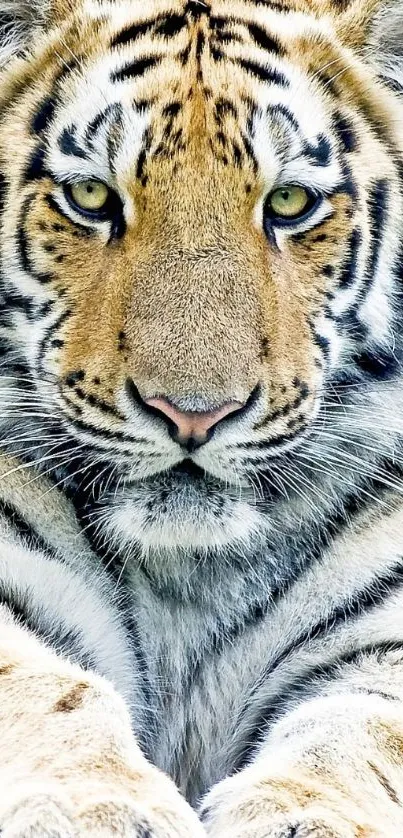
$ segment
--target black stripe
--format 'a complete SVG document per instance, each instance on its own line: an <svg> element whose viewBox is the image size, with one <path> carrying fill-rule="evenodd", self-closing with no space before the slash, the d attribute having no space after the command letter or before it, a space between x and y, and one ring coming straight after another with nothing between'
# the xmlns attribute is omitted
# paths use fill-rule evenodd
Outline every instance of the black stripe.
<svg viewBox="0 0 403 838"><path fill-rule="evenodd" d="M95 657L88 651L81 630L66 627L63 621L49 620L48 615L32 605L30 589L22 591L21 589L0 581L0 603L8 607L13 616L16 620L44 642L60 655L70 658L85 670L93 670L97 672L101 672Z"/></svg>
<svg viewBox="0 0 403 838"><path fill-rule="evenodd" d="M343 178L339 185L335 191L336 192L344 194L348 194L351 198L354 205L357 201L358 197L358 189L352 173L351 168L347 164L344 159L342 163L343 174Z"/></svg>
<svg viewBox="0 0 403 838"><path fill-rule="evenodd" d="M295 132L299 134L301 130L298 122L296 118L293 113L289 110L287 106L280 104L270 105L267 108L267 114L275 118L279 115L285 119L289 124L290 128L292 128Z"/></svg>
<svg viewBox="0 0 403 838"><path fill-rule="evenodd" d="M37 370L42 373L46 371L43 370L43 361L49 344L54 335L67 319L68 320L72 313L72 309L67 309L57 318L58 319L47 328L41 341L39 347L36 364Z"/></svg>
<svg viewBox="0 0 403 838"><path fill-rule="evenodd" d="M123 110L121 103L111 103L104 110L97 114L95 118L88 124L85 133L85 140L91 145L94 138L100 128L108 121L114 118L117 120L122 118Z"/></svg>
<svg viewBox="0 0 403 838"><path fill-rule="evenodd" d="M166 15L162 15L150 20L128 26L115 36L112 40L110 46L113 48L127 44L150 32L154 35L159 35L165 37L172 37L179 33L187 24L185 16L172 13Z"/></svg>
<svg viewBox="0 0 403 838"><path fill-rule="evenodd" d="M382 347L374 347L372 350L368 349L358 355L354 356L353 361L360 371L368 377L375 378L379 380L391 380L401 375L402 361L398 356L397 351L388 351Z"/></svg>
<svg viewBox="0 0 403 838"><path fill-rule="evenodd" d="M38 180L49 175L44 163L46 153L44 145L39 145L32 152L27 166L23 176L23 184L34 180Z"/></svg>
<svg viewBox="0 0 403 838"><path fill-rule="evenodd" d="M21 514L17 510L14 506L0 498L0 515L4 516L9 522L18 535L33 549L40 550L46 554L49 552L49 544L43 538Z"/></svg>
<svg viewBox="0 0 403 838"><path fill-rule="evenodd" d="M354 228L350 236L348 246L348 254L345 262L342 267L338 282L340 288L345 289L351 287L355 281L358 261L359 252L362 242L362 235L360 229Z"/></svg>
<svg viewBox="0 0 403 838"><path fill-rule="evenodd" d="M113 37L110 43L110 47L113 48L124 45L135 40L153 30L158 19L154 18L154 19L131 25L126 27Z"/></svg>
<svg viewBox="0 0 403 838"><path fill-rule="evenodd" d="M313 339L315 343L320 349L326 360L329 356L330 350L330 340L326 337L320 334L312 327L311 331L312 333Z"/></svg>
<svg viewBox="0 0 403 838"><path fill-rule="evenodd" d="M330 141L322 134L317 136L315 145L306 141L303 147L303 151L309 158L313 165L320 166L326 166L330 163L332 155L332 149Z"/></svg>
<svg viewBox="0 0 403 838"><path fill-rule="evenodd" d="M96 437L100 437L102 439L119 441L127 443L148 444L150 441L143 438L134 438L122 431L99 428L80 419L69 419L70 423L74 425L78 429L91 434L91 435L95 436L95 441L90 444L93 445L96 441ZM133 452L131 449L127 449L124 453L133 458Z"/></svg>
<svg viewBox="0 0 403 838"><path fill-rule="evenodd" d="M401 802L396 790L390 781L380 769L377 765L372 762L368 762L368 765L371 769L377 778L380 784L383 788L387 795L393 803L400 806Z"/></svg>
<svg viewBox="0 0 403 838"><path fill-rule="evenodd" d="M167 15L156 25L155 34L168 38L175 36L186 26L186 21L183 16L172 13Z"/></svg>
<svg viewBox="0 0 403 838"><path fill-rule="evenodd" d="M383 240L383 236L388 214L389 185L387 179L383 179L376 182L369 193L368 200L369 220L370 224L371 242L371 249L369 261L366 272L366 292L368 292L372 286L378 268L381 248Z"/></svg>
<svg viewBox="0 0 403 838"><path fill-rule="evenodd" d="M381 81L391 90L399 95L403 95L403 87L402 83L397 80L397 79L385 76L380 76Z"/></svg>
<svg viewBox="0 0 403 838"><path fill-rule="evenodd" d="M358 140L356 132L350 119L346 115L339 111L334 114L333 121L333 126L339 140L341 146L344 152L349 153L358 150Z"/></svg>
<svg viewBox="0 0 403 838"><path fill-rule="evenodd" d="M9 289L1 291L0 298L0 304L3 309L5 308L9 311L14 310L18 310L24 312L28 319L32 320L36 320L38 314L38 310L32 297L24 295L19 291L17 291L13 288L9 288Z"/></svg>
<svg viewBox="0 0 403 838"><path fill-rule="evenodd" d="M51 95L40 101L39 108L32 118L31 129L34 134L42 133L44 130L48 128L54 116L55 110L55 100Z"/></svg>
<svg viewBox="0 0 403 838"><path fill-rule="evenodd" d="M34 279L41 284L48 284L53 278L51 274L46 274L39 272L37 272L32 264L29 253L29 245L25 231L25 222L31 206L36 196L31 194L24 202L21 210L19 222L17 229L17 239L18 249L21 266Z"/></svg>
<svg viewBox="0 0 403 838"><path fill-rule="evenodd" d="M249 0L250 5L254 5L259 7L262 6L285 14L291 11L298 11L291 3L286 5L285 5L277 0Z"/></svg>
<svg viewBox="0 0 403 838"><path fill-rule="evenodd" d="M0 171L0 216L2 215L4 208L7 195L8 185L7 180L4 173Z"/></svg>
<svg viewBox="0 0 403 838"><path fill-rule="evenodd" d="M246 25L251 36L257 45L266 51L280 56L284 55L285 51L284 48L275 37L271 35L262 27L257 24L251 23L247 23Z"/></svg>
<svg viewBox="0 0 403 838"><path fill-rule="evenodd" d="M318 641L349 621L354 621L383 604L390 595L403 587L403 564L397 564L384 574L373 580L366 588L333 609L325 619L319 621L289 644L284 649L262 674L258 683L248 696L248 702L241 713L241 719L245 716L261 688L286 660L305 648L312 641ZM331 677L339 668L341 664L353 663L362 654L366 652L367 646L323 664L318 664L302 672L286 686L282 690L278 695L271 699L269 705L260 711L253 723L253 732L249 737L249 743L238 757L234 771L242 768L251 757L262 731L271 724L279 713L283 711L288 703L302 694L311 681L320 677ZM385 649L379 645L378 649Z"/></svg>
<svg viewBox="0 0 403 838"><path fill-rule="evenodd" d="M83 159L87 159L87 152L78 144L76 139L77 129L77 125L72 125L63 129L62 133L58 139L58 144L62 153L68 156L74 156Z"/></svg>
<svg viewBox="0 0 403 838"><path fill-rule="evenodd" d="M285 708L307 694L310 698L314 689L320 689L326 682L337 679L343 666L358 666L365 657L373 656L379 663L389 652L401 651L403 656L403 637L401 641L387 641L376 644L361 647L350 652L337 656L327 663L318 664L304 671L296 678L279 694L272 700L267 708L261 710L256 724L254 723L253 731L248 732L248 743L244 750L238 756L233 767L234 773L242 769L249 761L262 738L279 716L285 712ZM394 701L398 697L370 689L367 694L376 694L388 701ZM361 688L354 692L362 692Z"/></svg>
<svg viewBox="0 0 403 838"><path fill-rule="evenodd" d="M50 193L49 193L44 196L44 199L48 205L51 210L55 212L60 216L67 220L82 236L90 237L96 234L96 230L92 228L87 227L72 219L68 214L64 212L55 199Z"/></svg>
<svg viewBox="0 0 403 838"><path fill-rule="evenodd" d="M248 158L252 165L253 171L256 173L258 170L258 163L254 151L253 146L249 138L245 133L241 133L241 135L245 151Z"/></svg>
<svg viewBox="0 0 403 838"><path fill-rule="evenodd" d="M161 56L156 57L150 56L139 59L127 64L119 70L112 72L110 78L111 82L122 82L142 75L151 68L156 66L161 63Z"/></svg>
<svg viewBox="0 0 403 838"><path fill-rule="evenodd" d="M290 84L289 81L284 74L272 68L269 68L250 60L240 58L236 59L231 58L230 60L255 77L262 81L275 84L284 88L288 88Z"/></svg>

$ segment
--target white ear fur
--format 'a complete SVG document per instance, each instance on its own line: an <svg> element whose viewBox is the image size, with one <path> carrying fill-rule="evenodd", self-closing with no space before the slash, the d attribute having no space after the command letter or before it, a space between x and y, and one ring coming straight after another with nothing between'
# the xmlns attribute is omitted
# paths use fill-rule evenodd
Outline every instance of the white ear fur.
<svg viewBox="0 0 403 838"><path fill-rule="evenodd" d="M369 61L379 75L392 85L403 91L403 0L394 0L385 4L377 13L372 22L369 39L367 41L366 53Z"/></svg>
<svg viewBox="0 0 403 838"><path fill-rule="evenodd" d="M50 10L50 0L0 0L0 66L4 65L11 58L21 53L30 46L46 23Z"/></svg>

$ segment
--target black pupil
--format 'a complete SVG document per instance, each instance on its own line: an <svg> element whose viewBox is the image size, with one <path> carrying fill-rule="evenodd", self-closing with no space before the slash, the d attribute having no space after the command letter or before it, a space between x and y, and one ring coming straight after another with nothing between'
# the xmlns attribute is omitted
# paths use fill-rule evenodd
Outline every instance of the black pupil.
<svg viewBox="0 0 403 838"><path fill-rule="evenodd" d="M290 194L289 190L283 190L281 194L282 194L282 196L283 200L287 201L289 199L290 195Z"/></svg>

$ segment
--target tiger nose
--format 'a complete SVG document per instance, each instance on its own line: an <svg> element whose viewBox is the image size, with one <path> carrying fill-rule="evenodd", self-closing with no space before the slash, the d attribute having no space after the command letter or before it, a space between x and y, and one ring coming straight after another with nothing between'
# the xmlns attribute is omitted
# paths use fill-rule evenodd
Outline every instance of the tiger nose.
<svg viewBox="0 0 403 838"><path fill-rule="evenodd" d="M243 407L242 403L235 401L229 402L214 410L198 412L184 411L180 410L164 397L144 399L145 404L161 413L168 421L171 427L173 422L173 438L190 451L194 450L207 442L215 426L225 418Z"/></svg>

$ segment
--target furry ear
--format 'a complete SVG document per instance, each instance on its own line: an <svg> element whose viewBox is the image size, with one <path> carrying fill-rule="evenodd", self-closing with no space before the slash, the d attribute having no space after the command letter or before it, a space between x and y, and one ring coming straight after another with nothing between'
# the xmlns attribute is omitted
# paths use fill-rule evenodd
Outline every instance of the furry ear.
<svg viewBox="0 0 403 838"><path fill-rule="evenodd" d="M22 54L28 49L35 46L40 34L53 26L57 25L74 12L76 0L0 0L0 68L11 58Z"/></svg>
<svg viewBox="0 0 403 838"><path fill-rule="evenodd" d="M354 0L349 4L343 7L337 17L337 29L343 43L364 55L367 61L379 76L383 78L393 86L403 89L403 0ZM337 0L333 4L333 9L336 4Z"/></svg>
<svg viewBox="0 0 403 838"><path fill-rule="evenodd" d="M41 30L45 27L50 15L50 0L1 0L0 7L0 64L4 65L10 58L19 54L35 41Z"/></svg>
<svg viewBox="0 0 403 838"><path fill-rule="evenodd" d="M366 47L366 53L369 61L379 75L383 77L388 84L403 92L403 3L399 0L393 2L383 4L372 20Z"/></svg>

